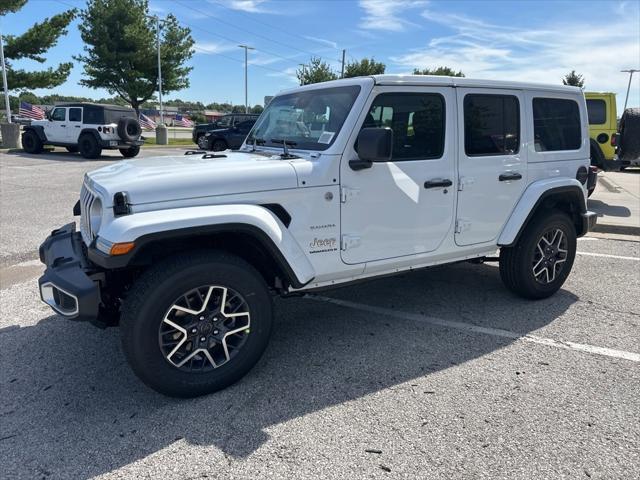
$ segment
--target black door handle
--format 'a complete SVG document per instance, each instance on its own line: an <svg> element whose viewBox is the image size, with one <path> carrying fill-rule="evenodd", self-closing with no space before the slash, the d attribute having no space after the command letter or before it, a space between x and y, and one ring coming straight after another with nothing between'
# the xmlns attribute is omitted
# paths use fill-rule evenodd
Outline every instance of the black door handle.
<svg viewBox="0 0 640 480"><path fill-rule="evenodd" d="M66 125L62 124L63 125L59 125L62 127L66 127Z"/></svg>
<svg viewBox="0 0 640 480"><path fill-rule="evenodd" d="M424 184L424 188L428 189L431 188L447 187L451 187L453 183L452 181L448 179L443 179L445 180L434 180L426 181Z"/></svg>
<svg viewBox="0 0 640 480"><path fill-rule="evenodd" d="M520 173L514 172L510 172L499 175L499 181L507 181L518 180L522 179L522 175Z"/></svg>

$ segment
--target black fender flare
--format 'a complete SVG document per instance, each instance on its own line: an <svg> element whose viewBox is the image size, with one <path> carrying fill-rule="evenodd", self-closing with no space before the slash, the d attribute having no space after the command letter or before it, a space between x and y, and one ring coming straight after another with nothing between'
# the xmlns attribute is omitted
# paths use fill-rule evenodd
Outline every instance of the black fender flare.
<svg viewBox="0 0 640 480"><path fill-rule="evenodd" d="M34 131L42 143L46 143L47 142L47 138L44 129L41 125L29 125L24 127L24 131Z"/></svg>
<svg viewBox="0 0 640 480"><path fill-rule="evenodd" d="M83 129L82 129L78 138L83 135L88 133L89 134L93 135L96 140L100 146L102 144L102 140L100 136L96 130L91 128L85 128Z"/></svg>
<svg viewBox="0 0 640 480"><path fill-rule="evenodd" d="M286 258L265 232L252 225L238 223L220 224L183 228L175 230L170 230L144 235L135 240L135 248L127 254L119 256L111 256L102 252L95 247L95 241L88 249L88 256L90 261L99 266L108 270L127 268L133 266L144 264L145 248L156 242L171 241L201 237L209 237L221 234L243 234L249 236L259 244L277 265L290 285L295 288L301 288L312 281L301 283Z"/></svg>

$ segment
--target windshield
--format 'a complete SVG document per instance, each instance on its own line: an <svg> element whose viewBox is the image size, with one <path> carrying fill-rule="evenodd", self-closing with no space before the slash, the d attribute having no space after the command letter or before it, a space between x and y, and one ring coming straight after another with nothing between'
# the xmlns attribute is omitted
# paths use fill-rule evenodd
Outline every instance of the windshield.
<svg viewBox="0 0 640 480"><path fill-rule="evenodd" d="M360 90L358 85L303 91L275 97L267 107L246 140L246 144L253 144L255 139L256 144L270 146L281 147L284 140L289 147L308 150L324 150L329 147L337 136Z"/></svg>

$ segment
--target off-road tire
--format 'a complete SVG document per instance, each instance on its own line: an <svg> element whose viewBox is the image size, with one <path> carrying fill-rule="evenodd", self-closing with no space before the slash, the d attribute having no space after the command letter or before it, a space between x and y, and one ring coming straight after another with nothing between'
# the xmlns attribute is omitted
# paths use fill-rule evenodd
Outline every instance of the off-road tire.
<svg viewBox="0 0 640 480"><path fill-rule="evenodd" d="M122 117L118 122L117 127L117 131L118 135L122 140L131 142L137 140L140 136L142 134L142 130L139 123L135 118L129 117Z"/></svg>
<svg viewBox="0 0 640 480"><path fill-rule="evenodd" d="M640 108L627 108L624 112L621 118L619 127L620 139L619 158L624 161L632 161L640 158Z"/></svg>
<svg viewBox="0 0 640 480"><path fill-rule="evenodd" d="M515 245L510 247L501 247L499 267L501 277L505 286L515 294L528 299L541 299L549 297L559 290L570 273L575 257L577 244L575 226L569 217L565 213L557 211L544 211L537 214L525 228ZM546 284L539 283L533 273L532 268L534 256L538 244L544 233L552 229L560 229L567 238L567 253L565 262L554 281Z"/></svg>
<svg viewBox="0 0 640 480"><path fill-rule="evenodd" d="M210 150L215 151L223 151L227 149L228 147L227 143L223 140L218 139L218 140L213 141L211 145L210 146Z"/></svg>
<svg viewBox="0 0 640 480"><path fill-rule="evenodd" d="M31 130L26 130L22 135L22 145L25 152L32 154L36 154L42 152L43 148L42 142L35 131Z"/></svg>
<svg viewBox="0 0 640 480"><path fill-rule="evenodd" d="M67 146L66 149L69 153L77 153L79 150L78 146Z"/></svg>
<svg viewBox="0 0 640 480"><path fill-rule="evenodd" d="M157 264L139 277L123 301L120 324L122 345L125 355L135 374L149 387L165 395L176 397L193 397L214 392L230 385L242 378L258 361L266 348L271 332L273 311L271 295L263 278L253 267L241 258L222 252L199 251L174 257ZM171 363L162 351L159 341L159 330L167 313L177 299L186 292L207 285L218 285L238 292L244 299L250 313L250 330L236 355L213 370L196 372L183 370Z"/></svg>
<svg viewBox="0 0 640 480"><path fill-rule="evenodd" d="M78 146L80 153L84 158L91 159L95 159L100 157L102 149L94 135L89 133L85 133L80 136L78 142Z"/></svg>
<svg viewBox="0 0 640 480"><path fill-rule="evenodd" d="M124 149L119 149L120 152L123 157L128 158L132 158L138 155L138 154L140 150L140 146L132 146L132 147Z"/></svg>

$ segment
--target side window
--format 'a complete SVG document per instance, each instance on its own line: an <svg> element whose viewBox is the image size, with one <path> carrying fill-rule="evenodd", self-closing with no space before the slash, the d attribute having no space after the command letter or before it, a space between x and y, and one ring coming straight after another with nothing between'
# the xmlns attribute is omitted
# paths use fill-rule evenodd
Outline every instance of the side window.
<svg viewBox="0 0 640 480"><path fill-rule="evenodd" d="M244 134L248 133L251 129L255 122L251 121L246 121L239 123L236 125L239 133L243 133Z"/></svg>
<svg viewBox="0 0 640 480"><path fill-rule="evenodd" d="M445 101L441 95L431 93L383 93L376 97L363 124L363 128L378 127L388 127L393 130L394 140L392 155L392 160L432 159L441 157L444 150L445 128Z"/></svg>
<svg viewBox="0 0 640 480"><path fill-rule="evenodd" d="M601 99L588 99L586 100L588 115L588 120L589 124L595 125L606 124L606 102Z"/></svg>
<svg viewBox="0 0 640 480"><path fill-rule="evenodd" d="M55 108L52 113L51 118L52 120L57 121L65 121L66 117L66 109L64 108Z"/></svg>
<svg viewBox="0 0 640 480"><path fill-rule="evenodd" d="M520 143L520 125L519 102L517 97L506 95L478 94L467 94L464 99L465 152L468 156L510 155L518 152Z"/></svg>
<svg viewBox="0 0 640 480"><path fill-rule="evenodd" d="M80 108L70 108L69 111L69 121L77 122L81 122L82 120L82 109Z"/></svg>
<svg viewBox="0 0 640 480"><path fill-rule="evenodd" d="M535 151L548 151L575 150L580 149L581 141L581 124L578 104L574 100L551 98L533 98L534 139Z"/></svg>

